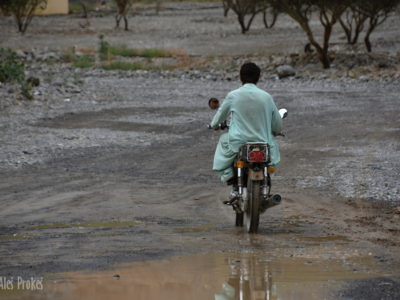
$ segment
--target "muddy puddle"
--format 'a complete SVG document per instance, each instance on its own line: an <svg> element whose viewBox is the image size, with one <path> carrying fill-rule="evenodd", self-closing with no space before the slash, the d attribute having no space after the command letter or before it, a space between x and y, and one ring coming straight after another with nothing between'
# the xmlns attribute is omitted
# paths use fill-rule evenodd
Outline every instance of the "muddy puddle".
<svg viewBox="0 0 400 300"><path fill-rule="evenodd" d="M43 290L8 295L7 299L55 299L62 300L83 299L87 300L132 299L144 299L148 300L157 299L206 299L225 300L248 299L336 299L335 294L344 282L351 280L373 277L384 274L380 273L371 256L360 255L341 257L330 257L326 259L307 256L294 257L290 255L278 257L272 255L248 253L220 253L178 257L160 260L128 263L115 266L112 270L76 272L46 275L43 285Z"/></svg>

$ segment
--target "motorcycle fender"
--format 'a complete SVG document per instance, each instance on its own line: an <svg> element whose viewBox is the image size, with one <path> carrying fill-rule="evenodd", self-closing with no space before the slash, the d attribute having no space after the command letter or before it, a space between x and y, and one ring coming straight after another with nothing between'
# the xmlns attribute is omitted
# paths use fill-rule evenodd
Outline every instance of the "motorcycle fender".
<svg viewBox="0 0 400 300"><path fill-rule="evenodd" d="M255 171L251 169L249 169L249 173L248 174L251 180L254 180L259 181L264 179L264 174L262 170L258 171Z"/></svg>

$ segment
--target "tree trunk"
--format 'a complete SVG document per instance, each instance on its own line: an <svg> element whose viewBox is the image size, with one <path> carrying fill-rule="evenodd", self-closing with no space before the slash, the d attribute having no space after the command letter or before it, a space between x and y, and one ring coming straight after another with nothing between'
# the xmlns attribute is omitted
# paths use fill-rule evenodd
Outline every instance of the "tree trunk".
<svg viewBox="0 0 400 300"><path fill-rule="evenodd" d="M314 38L313 34L310 27L309 27L308 23L299 23L303 29L305 31L310 42L313 45L317 52L318 56L319 59L322 64L324 69L326 69L330 68L330 60L328 54L328 48L325 46L323 49L319 44ZM324 37L326 36L326 32L325 31Z"/></svg>
<svg viewBox="0 0 400 300"><path fill-rule="evenodd" d="M14 17L16 18L16 19L18 30L22 35L25 33L29 24L26 19L23 18L25 17L19 16Z"/></svg>
<svg viewBox="0 0 400 300"><path fill-rule="evenodd" d="M367 19L368 18L364 15L365 16L359 16L356 20L356 25L353 39L351 44L353 44L353 45L357 43L359 38L360 33L362 32L364 28L364 24Z"/></svg>
<svg viewBox="0 0 400 300"><path fill-rule="evenodd" d="M120 23L121 19L121 17L118 13L115 17L116 23L116 28L119 28Z"/></svg>
<svg viewBox="0 0 400 300"><path fill-rule="evenodd" d="M230 8L229 4L225 1L223 1L223 7L224 13L224 17L227 17L228 15L228 11L229 13Z"/></svg>
<svg viewBox="0 0 400 300"><path fill-rule="evenodd" d="M275 24L278 16L278 13L274 11L273 13L272 11L272 20L270 24L268 24L267 15L267 10L266 8L263 12L263 21L266 28L268 29L272 28Z"/></svg>
<svg viewBox="0 0 400 300"><path fill-rule="evenodd" d="M241 27L241 33L244 34L249 30L247 29L245 24L244 17L242 14L238 14L238 21Z"/></svg>
<svg viewBox="0 0 400 300"><path fill-rule="evenodd" d="M365 37L364 40L366 47L368 52L372 52L372 46L370 40L370 36L371 32L368 32Z"/></svg>
<svg viewBox="0 0 400 300"><path fill-rule="evenodd" d="M249 30L254 19L257 13L258 12L253 12L253 13L248 22L246 28L246 32L249 31Z"/></svg>
<svg viewBox="0 0 400 300"><path fill-rule="evenodd" d="M331 62L328 53L328 51L322 50L321 52L317 49L320 61L322 64L324 69L329 69L330 67Z"/></svg>
<svg viewBox="0 0 400 300"><path fill-rule="evenodd" d="M340 17L339 22L340 24L345 33L347 39L347 43L350 44L352 44L352 33L350 28L346 26L346 25L342 20Z"/></svg>
<svg viewBox="0 0 400 300"><path fill-rule="evenodd" d="M364 39L364 42L366 46L368 52L372 52L372 46L370 40L370 36L373 31L375 28L377 24L377 21L373 20L375 19L370 19L369 26Z"/></svg>
<svg viewBox="0 0 400 300"><path fill-rule="evenodd" d="M159 15L159 13L161 9L161 0L157 0L156 7L156 15Z"/></svg>
<svg viewBox="0 0 400 300"><path fill-rule="evenodd" d="M357 30L356 28L356 32L355 30L354 36L350 43L352 45L353 45L357 44L361 30Z"/></svg>
<svg viewBox="0 0 400 300"><path fill-rule="evenodd" d="M124 16L125 30L125 31L129 31L128 24L128 20L126 16Z"/></svg>

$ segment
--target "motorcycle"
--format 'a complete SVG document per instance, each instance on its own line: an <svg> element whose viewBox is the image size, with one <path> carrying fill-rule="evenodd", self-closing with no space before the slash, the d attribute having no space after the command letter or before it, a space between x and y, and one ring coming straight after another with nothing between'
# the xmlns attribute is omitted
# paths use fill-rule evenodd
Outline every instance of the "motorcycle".
<svg viewBox="0 0 400 300"><path fill-rule="evenodd" d="M264 213L266 210L282 203L282 197L278 194L271 194L271 186L272 188L271 176L275 171L274 167L270 165L270 147L266 142L245 143L240 149L234 161L233 167L236 179L235 189L231 194L229 198L224 204L231 205L236 215L235 225L239 227L246 225L246 229L248 233L257 233L259 225L260 214ZM219 100L213 97L209 102L210 109L219 109ZM213 129L220 130L229 129L229 126L225 120L218 127ZM288 112L285 108L279 110L282 119L287 117Z"/></svg>

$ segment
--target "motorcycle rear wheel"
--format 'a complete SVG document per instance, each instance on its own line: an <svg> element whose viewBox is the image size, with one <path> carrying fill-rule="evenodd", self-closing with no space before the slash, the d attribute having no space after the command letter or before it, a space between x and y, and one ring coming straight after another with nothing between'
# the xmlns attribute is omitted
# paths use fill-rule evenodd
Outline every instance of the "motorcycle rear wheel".
<svg viewBox="0 0 400 300"><path fill-rule="evenodd" d="M260 181L255 181L248 178L247 188L248 192L248 201L247 208L245 212L246 228L248 233L257 233L259 224L260 209L261 197Z"/></svg>

